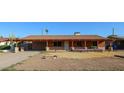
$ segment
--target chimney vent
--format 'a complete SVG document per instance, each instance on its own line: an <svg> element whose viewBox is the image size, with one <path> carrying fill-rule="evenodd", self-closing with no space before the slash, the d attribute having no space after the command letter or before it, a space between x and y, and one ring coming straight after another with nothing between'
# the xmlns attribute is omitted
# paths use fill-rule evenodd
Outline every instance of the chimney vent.
<svg viewBox="0 0 124 93"><path fill-rule="evenodd" d="M75 34L76 36L81 34L79 33L81 32L74 32L74 36Z"/></svg>

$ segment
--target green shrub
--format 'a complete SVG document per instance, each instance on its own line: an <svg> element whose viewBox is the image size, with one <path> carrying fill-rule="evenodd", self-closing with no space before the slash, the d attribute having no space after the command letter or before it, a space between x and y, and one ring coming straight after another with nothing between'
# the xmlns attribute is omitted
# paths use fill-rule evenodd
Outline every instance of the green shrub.
<svg viewBox="0 0 124 93"><path fill-rule="evenodd" d="M91 46L91 49L97 49L97 46Z"/></svg>
<svg viewBox="0 0 124 93"><path fill-rule="evenodd" d="M0 50L6 50L10 49L10 46L8 45L2 45L1 47L0 45Z"/></svg>

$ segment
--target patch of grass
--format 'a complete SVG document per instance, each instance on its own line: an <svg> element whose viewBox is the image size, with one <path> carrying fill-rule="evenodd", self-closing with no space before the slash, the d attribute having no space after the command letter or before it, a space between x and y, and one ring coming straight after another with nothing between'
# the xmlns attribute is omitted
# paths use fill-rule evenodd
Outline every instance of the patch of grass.
<svg viewBox="0 0 124 93"><path fill-rule="evenodd" d="M1 45L0 48L0 50L10 49L10 46L8 45Z"/></svg>
<svg viewBox="0 0 124 93"><path fill-rule="evenodd" d="M17 65L20 65L24 63L21 62L19 63L15 64Z"/></svg>

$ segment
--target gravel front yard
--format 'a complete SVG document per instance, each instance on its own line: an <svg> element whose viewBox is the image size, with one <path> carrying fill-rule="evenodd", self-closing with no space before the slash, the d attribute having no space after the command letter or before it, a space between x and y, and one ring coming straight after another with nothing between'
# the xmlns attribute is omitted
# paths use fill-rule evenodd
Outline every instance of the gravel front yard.
<svg viewBox="0 0 124 93"><path fill-rule="evenodd" d="M45 52L32 57L29 59L25 61L12 66L5 69L3 70L14 70L35 71L121 71L119 70L124 71L124 58L117 58L112 55L117 54L124 54L124 51L120 51L116 52L112 52L96 53L88 53L66 52L51 52L49 53ZM57 55L57 59L52 58L54 57L52 56ZM44 58L46 59L43 59Z"/></svg>

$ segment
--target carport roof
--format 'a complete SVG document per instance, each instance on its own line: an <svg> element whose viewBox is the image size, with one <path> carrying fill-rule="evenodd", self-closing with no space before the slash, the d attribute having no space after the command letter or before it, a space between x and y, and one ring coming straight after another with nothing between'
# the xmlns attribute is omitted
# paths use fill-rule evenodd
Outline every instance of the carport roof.
<svg viewBox="0 0 124 93"><path fill-rule="evenodd" d="M120 40L124 40L124 36L122 36L112 35L108 37L108 38Z"/></svg>

